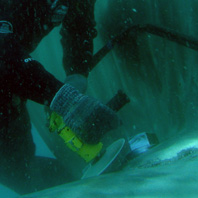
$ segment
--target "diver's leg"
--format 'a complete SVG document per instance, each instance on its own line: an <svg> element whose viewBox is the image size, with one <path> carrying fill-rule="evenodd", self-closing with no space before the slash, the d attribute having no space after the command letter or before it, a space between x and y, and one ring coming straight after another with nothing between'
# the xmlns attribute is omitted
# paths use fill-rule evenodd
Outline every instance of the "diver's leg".
<svg viewBox="0 0 198 198"><path fill-rule="evenodd" d="M72 4L71 2L68 13L64 20L62 25L61 32L62 37L61 41L63 48L63 63L65 72L67 76L74 74L79 74L84 75L86 78L91 70L90 63L92 59L93 51L93 40L96 36L97 33L95 27L96 24L94 16L94 8L96 0L85 0L76 4L75 0Z"/></svg>
<svg viewBox="0 0 198 198"><path fill-rule="evenodd" d="M33 158L35 153L35 145L34 145L31 133L31 126L30 119L24 102L20 102L14 101L9 105L11 106L10 110L11 114L9 116L6 120L5 126L0 130L0 158L1 156L0 165L0 183L1 183L11 189L20 194L28 193L33 186L30 186L31 182L31 177L29 173L30 165L31 158Z"/></svg>
<svg viewBox="0 0 198 198"><path fill-rule="evenodd" d="M93 44L90 40L89 44L87 44L87 48L89 48L89 51L82 51L86 49L83 49L78 46L81 44L77 43L76 42L77 38L72 38L71 34L67 33L64 33L66 38L68 39L62 39L63 51L64 54L63 59L63 67L67 76L75 74L80 74L86 77L88 77L88 75L91 69L89 65L89 64L92 59L93 48Z"/></svg>

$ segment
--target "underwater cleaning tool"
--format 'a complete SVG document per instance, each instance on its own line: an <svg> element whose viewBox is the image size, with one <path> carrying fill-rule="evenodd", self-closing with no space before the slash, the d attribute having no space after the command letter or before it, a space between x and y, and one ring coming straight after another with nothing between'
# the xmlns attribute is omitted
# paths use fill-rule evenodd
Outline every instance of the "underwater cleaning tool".
<svg viewBox="0 0 198 198"><path fill-rule="evenodd" d="M83 171L83 176L80 178L82 179L90 177L97 176L103 173L107 173L112 172L119 171L127 165L129 161L133 159L141 154L146 152L150 149L159 144L159 142L157 136L153 133L149 133L143 132L129 139L128 144L127 146L125 143L125 139L121 138L114 142L106 148L104 152L97 157L91 162L87 165Z"/></svg>
<svg viewBox="0 0 198 198"><path fill-rule="evenodd" d="M133 159L134 158L141 154L146 152L150 149L159 144L159 141L156 135L157 134L151 133L143 132L141 133L136 135L128 141L129 147L130 147L130 151L126 157L127 160Z"/></svg>
<svg viewBox="0 0 198 198"><path fill-rule="evenodd" d="M87 162L89 162L97 156L100 152L103 146L102 141L97 144L89 144L85 143L79 138L76 135L69 127L65 126L65 124L62 117L53 111L50 116L50 120L49 127L50 132L54 132L57 131L57 132L64 141L68 148L75 152L76 153ZM118 92L107 104L111 109L117 112L118 111L126 104L130 102L130 100L126 94L120 90Z"/></svg>
<svg viewBox="0 0 198 198"><path fill-rule="evenodd" d="M123 40L126 40L131 37L136 37L142 33L148 33L165 38L169 40L177 43L186 47L194 50L198 50L198 39L194 38L191 36L179 33L173 30L166 28L153 25L149 24L144 24L146 25L136 25L129 27L124 30L119 34L112 37L99 51L94 54L92 59L89 64L91 65L89 67L91 71L105 56L107 54L113 49L115 45L123 42Z"/></svg>
<svg viewBox="0 0 198 198"><path fill-rule="evenodd" d="M166 28L153 25L149 24L145 24L147 25L138 25L138 32L145 32L168 39L169 40L177 43L186 47L194 50L198 50L198 39L195 38L191 36L183 34L180 33L171 29ZM134 27L130 28L133 29L133 28Z"/></svg>
<svg viewBox="0 0 198 198"><path fill-rule="evenodd" d="M97 176L103 173L104 172L108 172L109 169L109 172L112 168L112 164L115 164L118 157L118 156L123 148L125 143L125 139L124 138L120 138L122 139L119 139L114 142L106 148L104 153L102 154L97 158L97 157L84 168L82 177L80 178L83 179L90 177Z"/></svg>

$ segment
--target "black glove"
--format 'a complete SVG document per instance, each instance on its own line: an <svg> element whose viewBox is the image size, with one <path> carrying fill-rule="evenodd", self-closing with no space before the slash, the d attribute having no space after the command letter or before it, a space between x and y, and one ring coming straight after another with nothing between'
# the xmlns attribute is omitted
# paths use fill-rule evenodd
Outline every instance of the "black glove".
<svg viewBox="0 0 198 198"><path fill-rule="evenodd" d="M76 89L68 84L65 84L57 93L51 103L50 108L57 113L62 116L66 125L83 141L87 143L92 144L98 143L103 135L107 132L118 127L122 123L118 117L115 112L108 107L97 100L88 96L82 94Z"/></svg>

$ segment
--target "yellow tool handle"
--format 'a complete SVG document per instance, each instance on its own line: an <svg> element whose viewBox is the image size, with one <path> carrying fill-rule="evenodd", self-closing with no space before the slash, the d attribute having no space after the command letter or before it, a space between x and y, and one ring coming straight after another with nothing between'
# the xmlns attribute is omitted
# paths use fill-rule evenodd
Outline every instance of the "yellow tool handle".
<svg viewBox="0 0 198 198"><path fill-rule="evenodd" d="M92 145L84 143L80 140L70 128L65 126L64 122L62 117L57 114L58 113L53 112L51 115L50 120L50 126L49 128L51 132L57 131L60 136L64 141L68 148L75 152L87 162L89 162L97 156L100 152L103 146L104 145L100 142L97 144Z"/></svg>

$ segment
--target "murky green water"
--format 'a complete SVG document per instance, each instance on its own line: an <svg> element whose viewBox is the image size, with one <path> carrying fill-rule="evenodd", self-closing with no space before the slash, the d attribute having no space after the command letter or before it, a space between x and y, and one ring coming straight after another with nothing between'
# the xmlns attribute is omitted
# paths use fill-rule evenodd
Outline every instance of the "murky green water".
<svg viewBox="0 0 198 198"><path fill-rule="evenodd" d="M129 96L131 102L118 112L123 122L123 126L107 134L102 141L106 147L115 140L123 137L127 140L131 137L142 132L155 133L159 139L160 146L135 160L129 161L127 165L121 172L81 181L48 191L42 195L33 195L28 197L47 197L51 198L76 197L187 197L196 197L198 181L197 161L197 152L198 144L197 140L198 100L198 52L161 37L148 33L141 33L136 35L132 35L114 48L93 70L89 75L87 94L98 98L105 103L121 89ZM124 29L131 25L143 24L150 24L171 29L185 35L191 36L197 40L198 26L198 0L173 0L169 1L159 0L98 0L95 7L98 35L95 41L95 53L110 39L111 35L119 34ZM30 101L28 105L33 123L57 158L64 164L80 179L82 175L82 170L87 164L65 147L64 143L55 135L49 133L45 125L46 119L43 107ZM60 38L58 27L46 38L42 42L32 55L45 66L45 68L63 82L65 78L62 67L62 50L59 42ZM185 157L180 155L185 152ZM173 156L168 155L175 152Z"/></svg>

